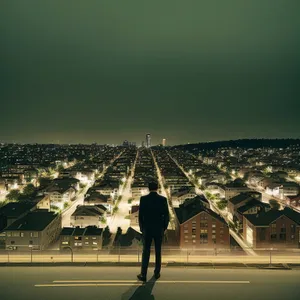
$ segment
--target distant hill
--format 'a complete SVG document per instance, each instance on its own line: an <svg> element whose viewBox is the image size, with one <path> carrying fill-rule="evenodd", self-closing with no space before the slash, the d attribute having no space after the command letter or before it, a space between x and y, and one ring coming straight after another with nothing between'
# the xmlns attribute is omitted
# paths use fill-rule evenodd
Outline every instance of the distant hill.
<svg viewBox="0 0 300 300"><path fill-rule="evenodd" d="M293 146L300 146L300 139L240 139L238 140L220 141L189 144L179 145L174 146L171 148L176 148L188 150L214 150L220 148L277 148L285 148Z"/></svg>

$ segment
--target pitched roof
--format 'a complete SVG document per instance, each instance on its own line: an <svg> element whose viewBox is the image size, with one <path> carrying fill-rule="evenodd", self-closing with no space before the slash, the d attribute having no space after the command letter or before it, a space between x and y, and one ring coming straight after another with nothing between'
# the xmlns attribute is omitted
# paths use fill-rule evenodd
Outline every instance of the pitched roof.
<svg viewBox="0 0 300 300"><path fill-rule="evenodd" d="M103 214L106 210L106 208L101 205L100 207L98 206L88 206L80 205L82 206L78 206L75 211L72 215L73 216L99 216L103 215Z"/></svg>
<svg viewBox="0 0 300 300"><path fill-rule="evenodd" d="M258 198L260 195L260 193L256 192L242 192L244 193L239 193L239 194L229 199L228 201L234 205L236 205L244 201L249 201L253 199Z"/></svg>
<svg viewBox="0 0 300 300"><path fill-rule="evenodd" d="M254 207L258 206L262 208L271 208L269 204L268 203L264 203L256 199L252 199L244 205L238 208L237 211L242 214L248 210Z"/></svg>
<svg viewBox="0 0 300 300"><path fill-rule="evenodd" d="M7 217L12 218L16 217L16 218L30 210L37 204L33 202L10 202L0 208L0 214L1 214Z"/></svg>
<svg viewBox="0 0 300 300"><path fill-rule="evenodd" d="M272 209L266 212L262 212L258 214L254 215L244 215L245 218L254 225L257 226L268 226L281 216L285 216L292 220L299 225L300 225L300 214L293 210L285 206L284 210L274 210Z"/></svg>
<svg viewBox="0 0 300 300"><path fill-rule="evenodd" d="M179 221L180 225L181 224L192 218L198 214L202 212L204 212L224 223L226 223L226 221L219 215L210 209L208 208L202 203L200 202L198 197L196 197L191 199L187 199L183 204L179 205L179 208L175 208L175 212Z"/></svg>
<svg viewBox="0 0 300 300"><path fill-rule="evenodd" d="M32 212L30 212L23 217L17 220L5 229L5 231L22 230L26 231L28 230L37 231L41 231L45 229L54 219L58 217L59 216L53 213L54 212L49 212L46 210L39 209Z"/></svg>
<svg viewBox="0 0 300 300"><path fill-rule="evenodd" d="M89 236L93 235L93 236L102 234L103 230L102 228L98 228L94 226L88 226L84 228L74 227L76 228L70 227L66 227L62 228L62 230L60 234L62 237L62 235L67 236Z"/></svg>

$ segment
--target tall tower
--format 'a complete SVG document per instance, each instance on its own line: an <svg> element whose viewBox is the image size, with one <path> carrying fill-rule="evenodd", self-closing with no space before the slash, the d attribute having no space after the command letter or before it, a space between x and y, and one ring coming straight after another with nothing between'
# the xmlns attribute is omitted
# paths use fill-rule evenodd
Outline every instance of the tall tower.
<svg viewBox="0 0 300 300"><path fill-rule="evenodd" d="M166 145L166 139L164 137L162 140L162 146L165 147Z"/></svg>
<svg viewBox="0 0 300 300"><path fill-rule="evenodd" d="M149 133L147 134L146 135L146 148L150 148L151 146L151 137Z"/></svg>

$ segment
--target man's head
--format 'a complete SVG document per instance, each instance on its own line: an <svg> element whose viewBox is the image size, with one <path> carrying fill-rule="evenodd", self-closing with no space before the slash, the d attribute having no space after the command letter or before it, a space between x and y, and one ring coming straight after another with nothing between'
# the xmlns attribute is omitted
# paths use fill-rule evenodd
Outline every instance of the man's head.
<svg viewBox="0 0 300 300"><path fill-rule="evenodd" d="M157 191L158 189L158 183L154 181L150 181L152 182L149 182L148 187L150 192L153 191Z"/></svg>

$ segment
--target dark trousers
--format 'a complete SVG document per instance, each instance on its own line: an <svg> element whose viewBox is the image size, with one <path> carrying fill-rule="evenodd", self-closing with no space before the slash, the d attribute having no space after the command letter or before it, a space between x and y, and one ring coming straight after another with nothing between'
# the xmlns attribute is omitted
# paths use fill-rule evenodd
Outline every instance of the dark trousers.
<svg viewBox="0 0 300 300"><path fill-rule="evenodd" d="M143 239L143 250L142 259L141 274L145 276L147 275L147 271L149 262L150 255L150 251L152 240L154 240L155 246L155 268L154 273L159 273L161 269L161 250L163 235L163 230L149 231L151 230L144 230L143 235L142 233Z"/></svg>

